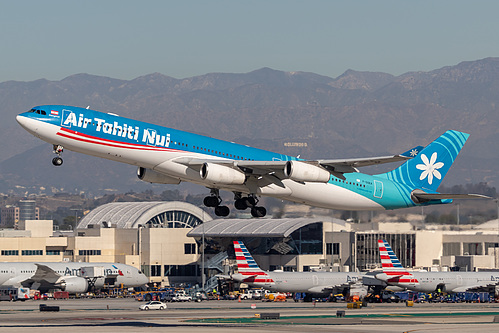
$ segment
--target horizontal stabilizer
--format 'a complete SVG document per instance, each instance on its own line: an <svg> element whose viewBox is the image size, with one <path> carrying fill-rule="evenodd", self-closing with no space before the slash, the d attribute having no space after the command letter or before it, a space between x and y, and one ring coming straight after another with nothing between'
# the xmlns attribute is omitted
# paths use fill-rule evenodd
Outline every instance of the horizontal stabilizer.
<svg viewBox="0 0 499 333"><path fill-rule="evenodd" d="M434 193L423 193L413 192L413 196L419 199L422 199L422 201L433 200L454 199L493 199L491 197L479 194L456 194Z"/></svg>
<svg viewBox="0 0 499 333"><path fill-rule="evenodd" d="M375 278L381 281L387 282L389 279L399 278L405 275L406 274L390 275L389 275L385 273L379 273L375 275Z"/></svg>

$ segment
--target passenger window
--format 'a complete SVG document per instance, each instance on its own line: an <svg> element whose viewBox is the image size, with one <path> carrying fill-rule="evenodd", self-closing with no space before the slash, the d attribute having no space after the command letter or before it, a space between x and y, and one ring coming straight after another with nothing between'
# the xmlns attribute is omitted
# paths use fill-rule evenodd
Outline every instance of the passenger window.
<svg viewBox="0 0 499 333"><path fill-rule="evenodd" d="M44 115L46 115L46 112L42 110L41 109L41 114Z"/></svg>

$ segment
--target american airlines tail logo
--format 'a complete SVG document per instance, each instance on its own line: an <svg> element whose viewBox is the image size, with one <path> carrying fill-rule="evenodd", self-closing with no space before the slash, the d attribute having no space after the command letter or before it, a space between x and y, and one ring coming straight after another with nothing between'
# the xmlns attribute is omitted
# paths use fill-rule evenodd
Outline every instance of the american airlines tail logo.
<svg viewBox="0 0 499 333"><path fill-rule="evenodd" d="M381 260L383 273L386 274L386 282L391 283L399 284L416 283L420 282L409 272L404 268L400 262L390 246L387 241L383 240L378 240L378 244L380 253L380 258Z"/></svg>
<svg viewBox="0 0 499 333"><path fill-rule="evenodd" d="M242 241L234 241L234 248L236 257L238 272L244 276L248 276L244 280L245 282L256 283L274 283L274 280L268 276L268 274L259 267L245 246Z"/></svg>

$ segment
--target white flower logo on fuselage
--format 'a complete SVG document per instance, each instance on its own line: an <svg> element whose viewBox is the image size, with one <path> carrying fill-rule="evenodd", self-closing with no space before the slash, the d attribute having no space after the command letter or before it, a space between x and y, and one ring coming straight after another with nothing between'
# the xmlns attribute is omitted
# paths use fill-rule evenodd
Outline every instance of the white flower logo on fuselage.
<svg viewBox="0 0 499 333"><path fill-rule="evenodd" d="M419 179L422 180L428 177L428 182L431 186L434 177L438 179L442 179L441 173L437 169L443 168L444 164L441 162L435 163L437 159L437 151L432 154L430 161L425 154L420 155L424 164L420 164L416 165L416 169L423 170Z"/></svg>

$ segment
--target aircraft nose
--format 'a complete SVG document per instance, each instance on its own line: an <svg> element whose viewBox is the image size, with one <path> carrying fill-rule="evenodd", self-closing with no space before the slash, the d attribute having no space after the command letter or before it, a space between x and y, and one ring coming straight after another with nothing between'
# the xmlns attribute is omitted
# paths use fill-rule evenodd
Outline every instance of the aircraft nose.
<svg viewBox="0 0 499 333"><path fill-rule="evenodd" d="M143 274L141 274L138 280L139 280L139 284L142 285L147 284L149 281L148 277Z"/></svg>
<svg viewBox="0 0 499 333"><path fill-rule="evenodd" d="M37 121L30 118L26 117L22 115L17 115L16 118L16 120L24 129L33 134L38 130L38 126Z"/></svg>
<svg viewBox="0 0 499 333"><path fill-rule="evenodd" d="M16 121L24 128L26 128L25 124L26 124L27 120L26 122L26 117L19 115L16 116Z"/></svg>

